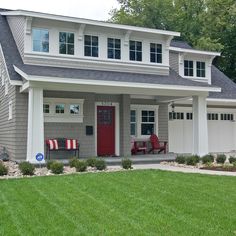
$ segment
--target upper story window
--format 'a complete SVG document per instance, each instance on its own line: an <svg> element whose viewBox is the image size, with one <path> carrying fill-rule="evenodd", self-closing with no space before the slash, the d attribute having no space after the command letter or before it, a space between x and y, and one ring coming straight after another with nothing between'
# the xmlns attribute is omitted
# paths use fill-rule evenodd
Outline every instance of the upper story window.
<svg viewBox="0 0 236 236"><path fill-rule="evenodd" d="M142 61L142 42L137 41L133 41L131 39L129 43L130 55L130 60L133 61Z"/></svg>
<svg viewBox="0 0 236 236"><path fill-rule="evenodd" d="M98 38L97 36L85 35L84 40L84 54L85 56L98 57L98 42L99 44Z"/></svg>
<svg viewBox="0 0 236 236"><path fill-rule="evenodd" d="M119 39L112 38L108 38L107 41L107 57L110 59L121 59L121 40Z"/></svg>
<svg viewBox="0 0 236 236"><path fill-rule="evenodd" d="M162 46L161 44L151 43L150 46L150 62L157 63L162 63Z"/></svg>
<svg viewBox="0 0 236 236"><path fill-rule="evenodd" d="M59 35L59 53L61 54L65 54L74 55L74 33L62 32L60 32Z"/></svg>
<svg viewBox="0 0 236 236"><path fill-rule="evenodd" d="M33 36L33 51L42 52L49 52L49 31L46 29L34 29L32 30Z"/></svg>
<svg viewBox="0 0 236 236"><path fill-rule="evenodd" d="M193 76L193 61L185 60L184 61L184 76Z"/></svg>
<svg viewBox="0 0 236 236"><path fill-rule="evenodd" d="M205 77L205 62L203 62L197 61L196 64L197 77Z"/></svg>

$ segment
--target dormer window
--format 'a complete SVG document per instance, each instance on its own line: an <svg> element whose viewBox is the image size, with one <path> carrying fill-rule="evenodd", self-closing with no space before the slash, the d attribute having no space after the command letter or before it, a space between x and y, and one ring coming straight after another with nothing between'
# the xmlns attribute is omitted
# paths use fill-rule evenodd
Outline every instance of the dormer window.
<svg viewBox="0 0 236 236"><path fill-rule="evenodd" d="M150 46L150 62L155 63L162 63L162 46L161 44L151 43Z"/></svg>
<svg viewBox="0 0 236 236"><path fill-rule="evenodd" d="M49 52L49 31L46 29L38 29L34 28L32 31L33 37L33 51L40 52Z"/></svg>
<svg viewBox="0 0 236 236"><path fill-rule="evenodd" d="M205 77L205 62L203 62L197 61L196 65L197 77Z"/></svg>
<svg viewBox="0 0 236 236"><path fill-rule="evenodd" d="M188 60L184 60L184 76L193 76L193 61Z"/></svg>
<svg viewBox="0 0 236 236"><path fill-rule="evenodd" d="M74 55L74 33L62 32L60 32L59 35L59 53L61 54L65 54Z"/></svg>
<svg viewBox="0 0 236 236"><path fill-rule="evenodd" d="M109 54L106 56L110 59L121 59L121 40L119 39L112 38L108 38L107 41L107 53Z"/></svg>
<svg viewBox="0 0 236 236"><path fill-rule="evenodd" d="M133 61L142 61L142 42L137 41L133 41L131 39L129 43L130 55L130 60Z"/></svg>
<svg viewBox="0 0 236 236"><path fill-rule="evenodd" d="M84 55L87 56L94 57L98 57L98 38L97 36L85 35L84 42Z"/></svg>

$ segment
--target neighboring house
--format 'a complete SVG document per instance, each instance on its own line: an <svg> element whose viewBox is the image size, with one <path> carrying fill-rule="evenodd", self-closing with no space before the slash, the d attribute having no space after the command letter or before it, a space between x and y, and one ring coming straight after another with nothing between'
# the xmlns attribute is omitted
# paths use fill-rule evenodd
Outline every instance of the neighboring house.
<svg viewBox="0 0 236 236"><path fill-rule="evenodd" d="M130 148L131 136L138 138L148 138L151 133L156 133L160 139L169 141L169 151L180 153L195 153L199 155L203 155L209 152L228 152L236 149L236 126L234 121L236 116L236 85L228 78L212 65L212 60L221 53L195 50L185 43L171 40L181 34L175 32L130 26L70 17L18 10L14 11L0 9L0 49L1 81L0 95L1 99L0 110L0 149L5 146L11 158L33 162L37 153L45 153L45 139L61 137L78 139L80 144L80 156L112 155L129 156L131 152Z"/></svg>

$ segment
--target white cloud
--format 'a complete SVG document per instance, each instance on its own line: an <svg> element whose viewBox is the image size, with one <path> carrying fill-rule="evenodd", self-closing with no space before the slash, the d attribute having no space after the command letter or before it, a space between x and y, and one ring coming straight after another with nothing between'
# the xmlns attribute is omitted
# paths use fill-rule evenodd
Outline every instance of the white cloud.
<svg viewBox="0 0 236 236"><path fill-rule="evenodd" d="M118 7L118 4L116 0L69 0L65 1L47 0L33 1L35 0L1 0L0 4L0 8L15 9L21 9L26 10L43 12L62 15L72 16L76 17L93 19L98 20L107 20L109 17L109 13L112 8Z"/></svg>

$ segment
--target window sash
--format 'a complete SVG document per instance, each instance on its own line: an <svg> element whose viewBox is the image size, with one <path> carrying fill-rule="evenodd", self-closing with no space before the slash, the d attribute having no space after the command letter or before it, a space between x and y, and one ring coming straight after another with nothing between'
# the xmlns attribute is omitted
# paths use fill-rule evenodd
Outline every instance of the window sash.
<svg viewBox="0 0 236 236"><path fill-rule="evenodd" d="M162 46L161 44L151 43L150 46L150 62L155 63L162 63Z"/></svg>
<svg viewBox="0 0 236 236"><path fill-rule="evenodd" d="M192 73L194 72L193 67L193 61L185 60L184 61L184 76L191 76L191 78L194 74Z"/></svg>
<svg viewBox="0 0 236 236"><path fill-rule="evenodd" d="M98 36L86 35L85 34L84 41L84 55L87 56L94 57L98 57L99 51L99 49L98 44L99 46L99 41Z"/></svg>
<svg viewBox="0 0 236 236"><path fill-rule="evenodd" d="M49 30L45 29L38 29L36 28L32 30L33 40L33 51L42 52L49 52Z"/></svg>
<svg viewBox="0 0 236 236"><path fill-rule="evenodd" d="M59 53L61 54L65 54L74 55L74 33L64 32L59 32Z"/></svg>
<svg viewBox="0 0 236 236"><path fill-rule="evenodd" d="M130 56L129 57L131 61L142 61L142 42L138 41L136 41L130 40L129 43L130 44L129 48L129 52Z"/></svg>
<svg viewBox="0 0 236 236"><path fill-rule="evenodd" d="M107 41L107 57L110 59L121 59L121 41L120 39L112 38L108 38Z"/></svg>
<svg viewBox="0 0 236 236"><path fill-rule="evenodd" d="M196 68L197 72L197 77L205 77L205 69L206 71L205 66L205 62L203 62L197 61L197 67L196 65L197 70Z"/></svg>

